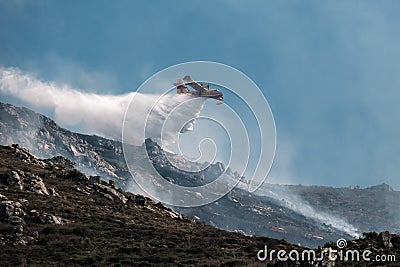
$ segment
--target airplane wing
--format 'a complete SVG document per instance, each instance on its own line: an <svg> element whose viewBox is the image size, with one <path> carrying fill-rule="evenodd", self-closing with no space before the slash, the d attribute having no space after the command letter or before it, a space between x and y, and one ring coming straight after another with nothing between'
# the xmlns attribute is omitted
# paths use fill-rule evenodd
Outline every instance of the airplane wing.
<svg viewBox="0 0 400 267"><path fill-rule="evenodd" d="M183 81L180 79L178 79L176 83L175 83L172 85L178 86L185 85Z"/></svg>
<svg viewBox="0 0 400 267"><path fill-rule="evenodd" d="M189 75L188 75L183 78L183 79L186 83L188 85L192 87L192 88L201 92L205 91L204 87L203 87L198 83L193 80L192 79Z"/></svg>

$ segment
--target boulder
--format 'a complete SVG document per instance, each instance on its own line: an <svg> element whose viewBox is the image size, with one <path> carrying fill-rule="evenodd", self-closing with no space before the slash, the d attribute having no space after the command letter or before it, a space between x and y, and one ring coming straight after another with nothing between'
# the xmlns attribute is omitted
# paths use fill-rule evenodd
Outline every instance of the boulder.
<svg viewBox="0 0 400 267"><path fill-rule="evenodd" d="M12 186L21 190L23 190L23 186L22 179L20 176L16 171L12 170L8 170L5 174L5 183L8 185Z"/></svg>
<svg viewBox="0 0 400 267"><path fill-rule="evenodd" d="M29 205L29 201L26 199L21 199L23 198L19 199L18 198L18 202L22 204L21 205L25 207Z"/></svg>
<svg viewBox="0 0 400 267"><path fill-rule="evenodd" d="M134 195L131 199L134 203L139 205L141 206L145 206L147 201L146 202L146 198L144 196L140 195Z"/></svg>
<svg viewBox="0 0 400 267"><path fill-rule="evenodd" d="M382 245L387 248L392 248L393 246L393 244L391 242L392 237L389 231L387 231L379 233L378 238L378 240L381 244Z"/></svg>
<svg viewBox="0 0 400 267"><path fill-rule="evenodd" d="M7 222L13 225L20 225L25 224L25 223L24 219L18 216L11 216L7 218Z"/></svg>
<svg viewBox="0 0 400 267"><path fill-rule="evenodd" d="M25 216L26 214L22 208L22 204L16 201L5 200L0 202L0 221L4 221L8 220L9 217L14 216Z"/></svg>
<svg viewBox="0 0 400 267"><path fill-rule="evenodd" d="M58 216L46 214L41 214L43 215L39 215L38 219L40 223L45 224L64 224L64 219Z"/></svg>
<svg viewBox="0 0 400 267"><path fill-rule="evenodd" d="M99 176L90 176L89 179L89 184L100 184L101 182L101 177Z"/></svg>
<svg viewBox="0 0 400 267"><path fill-rule="evenodd" d="M27 176L29 177L27 182L29 190L38 194L45 195L50 195L44 183L42 178L36 175L32 174L28 174Z"/></svg>
<svg viewBox="0 0 400 267"><path fill-rule="evenodd" d="M47 163L51 164L49 165L54 165L58 167L63 168L68 170L73 169L76 167L76 163L64 157L60 156L56 156L52 158L47 160Z"/></svg>
<svg viewBox="0 0 400 267"><path fill-rule="evenodd" d="M50 195L58 197L61 196L56 192L55 188L51 188L47 191L49 191Z"/></svg>
<svg viewBox="0 0 400 267"><path fill-rule="evenodd" d="M24 228L21 224L18 225L13 228L13 234L16 235L21 235L23 234Z"/></svg>
<svg viewBox="0 0 400 267"><path fill-rule="evenodd" d="M97 184L95 188L96 189L106 197L110 199L111 201L113 198L117 198L118 199L125 204L126 203L128 199L125 196L125 195L119 192L115 189L110 187L109 185ZM111 197L108 197L109 196Z"/></svg>

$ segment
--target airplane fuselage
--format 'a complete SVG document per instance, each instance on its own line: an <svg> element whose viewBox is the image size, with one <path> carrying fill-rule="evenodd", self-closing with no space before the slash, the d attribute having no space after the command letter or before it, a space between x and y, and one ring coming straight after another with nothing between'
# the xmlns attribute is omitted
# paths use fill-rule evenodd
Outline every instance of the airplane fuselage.
<svg viewBox="0 0 400 267"><path fill-rule="evenodd" d="M198 83L194 81L189 77L191 76L186 76L182 79L186 81L186 82L181 81L183 80L178 79L177 83L174 83L177 89L177 94L186 94L200 97L204 97L216 99L220 101L224 100L223 99L223 93L215 89L209 89L209 85L210 84L204 83ZM185 85L188 85L194 89L194 91L189 90L187 86Z"/></svg>
<svg viewBox="0 0 400 267"><path fill-rule="evenodd" d="M223 93L215 89L210 89L208 90L204 90L203 92L199 91L190 91L190 94L195 96L211 98L219 100L222 100L223 98Z"/></svg>

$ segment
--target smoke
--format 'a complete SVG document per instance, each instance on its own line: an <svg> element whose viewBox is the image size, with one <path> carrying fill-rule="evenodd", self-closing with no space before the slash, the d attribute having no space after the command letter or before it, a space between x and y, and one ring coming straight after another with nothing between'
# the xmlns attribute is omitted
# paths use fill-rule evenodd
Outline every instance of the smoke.
<svg viewBox="0 0 400 267"><path fill-rule="evenodd" d="M291 190L286 186L276 186L271 184L269 185L265 185L258 190L256 194L273 198L277 200L286 207L308 218L313 219L318 222L345 233L353 237L359 237L358 229L343 219L337 217L327 212L317 211L305 200L295 192Z"/></svg>
<svg viewBox="0 0 400 267"><path fill-rule="evenodd" d="M136 98L134 112L130 112L129 119L142 126L144 120L147 120L146 137L157 139L160 135L160 128L169 113L179 105L182 110L181 115L173 117L173 123L163 131L167 131L163 137L166 144L173 143L177 133L193 130L194 118L197 118L204 104L204 100L185 105L181 104L190 96L167 95L163 96L156 94L142 94L133 92L119 95L100 94L83 92L67 85L60 85L53 82L39 80L29 73L25 73L17 68L8 68L0 67L0 95L8 96L20 101L25 105L41 112L48 116L53 117L61 126L85 133L98 135L116 140L121 140L122 129L125 112L132 98ZM132 144L138 145L144 141L139 138L142 130L140 126L130 130Z"/></svg>

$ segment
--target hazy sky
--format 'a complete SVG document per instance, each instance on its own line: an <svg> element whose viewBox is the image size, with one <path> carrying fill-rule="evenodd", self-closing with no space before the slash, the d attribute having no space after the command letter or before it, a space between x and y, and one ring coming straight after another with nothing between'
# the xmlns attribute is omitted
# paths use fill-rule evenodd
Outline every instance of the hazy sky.
<svg viewBox="0 0 400 267"><path fill-rule="evenodd" d="M267 98L275 117L278 138L276 161L269 181L342 186L356 184L367 186L385 182L400 190L400 18L400 1L116 1L12 1L0 0L0 67L16 67L39 78L91 92L110 94L119 94L133 91L152 74L174 64L196 60L216 61L230 65L242 71L256 82Z"/></svg>

